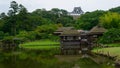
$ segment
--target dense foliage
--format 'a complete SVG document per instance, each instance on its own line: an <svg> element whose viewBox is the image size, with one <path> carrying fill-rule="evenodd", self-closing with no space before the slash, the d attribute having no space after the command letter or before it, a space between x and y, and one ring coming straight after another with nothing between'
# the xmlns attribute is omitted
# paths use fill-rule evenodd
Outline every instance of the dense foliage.
<svg viewBox="0 0 120 68"><path fill-rule="evenodd" d="M120 28L120 14L111 12L109 12L100 17L100 24L104 27L108 29L115 28Z"/></svg>
<svg viewBox="0 0 120 68"><path fill-rule="evenodd" d="M107 29L109 30L103 35L104 36L100 38L99 42L104 43L119 43L120 41L120 15L118 12L117 14L117 10L116 12L108 12L102 16L100 17L100 21L99 21L101 25Z"/></svg>
<svg viewBox="0 0 120 68"><path fill-rule="evenodd" d="M99 17L103 15L105 12L106 11L98 10L97 11L89 12L84 13L86 14L81 15L79 19L76 21L75 26L76 28L80 29L81 28L82 29L89 30L93 27L97 25L99 22Z"/></svg>
<svg viewBox="0 0 120 68"><path fill-rule="evenodd" d="M118 29L112 28L114 29L110 29L103 35L104 36L100 38L99 42L102 43L116 43L120 42L120 29Z"/></svg>
<svg viewBox="0 0 120 68"><path fill-rule="evenodd" d="M3 12L3 13L0 14L0 40L4 39L4 38L8 37L8 38L12 36L14 38L19 38L23 40L24 41L31 41L45 39L57 40L58 38L58 37L53 35L53 32L58 28L64 26L73 26L77 29L80 29L89 30L93 27L99 24L108 29L115 28L120 28L120 16L119 11L120 7L113 8L107 11L98 10L91 12L87 12L83 14L77 19L73 19L73 17L69 16L67 11L63 9L54 8L50 10L42 9L36 9L36 10L32 12L28 12L26 8L21 4L16 3L18 2L12 1L10 4L10 9L7 14Z"/></svg>
<svg viewBox="0 0 120 68"><path fill-rule="evenodd" d="M112 8L108 11L112 12L115 12L120 13L120 6L117 7L113 8Z"/></svg>
<svg viewBox="0 0 120 68"><path fill-rule="evenodd" d="M12 36L24 39L24 41L29 41L41 39L50 39L54 40L59 38L55 36L54 37L53 33L58 27L65 26L72 26L72 24L74 21L72 17L67 15L68 12L67 11L62 9L54 8L48 11L44 9L38 9L32 12L28 12L26 8L22 5L17 3L18 2L12 1L10 4L10 9L6 15L4 12L0 14L0 37L1 41L4 37L8 36Z"/></svg>

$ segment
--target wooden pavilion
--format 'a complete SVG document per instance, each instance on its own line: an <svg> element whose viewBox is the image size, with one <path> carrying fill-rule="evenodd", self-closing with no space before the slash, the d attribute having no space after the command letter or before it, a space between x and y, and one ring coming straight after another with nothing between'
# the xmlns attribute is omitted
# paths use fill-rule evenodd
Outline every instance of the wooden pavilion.
<svg viewBox="0 0 120 68"><path fill-rule="evenodd" d="M67 31L62 31L64 32L60 35L61 49L61 53L64 54L77 54L81 48L80 44L81 36L80 38L80 33L76 30L65 30Z"/></svg>
<svg viewBox="0 0 120 68"><path fill-rule="evenodd" d="M87 35L88 35L88 39L90 43L91 42L92 45L95 46L97 45L97 42L98 38L102 36L104 32L108 31L104 28L98 25L96 26L91 29Z"/></svg>
<svg viewBox="0 0 120 68"><path fill-rule="evenodd" d="M60 28L55 32L54 33L54 34L59 36L60 38L61 47L60 47L62 55L63 54L75 54L84 53L82 54L90 52L91 49L94 45L99 37L103 35L104 31L105 33L106 31L107 30L100 26L96 26L94 27L89 31L80 30L76 30L72 27L64 27Z"/></svg>

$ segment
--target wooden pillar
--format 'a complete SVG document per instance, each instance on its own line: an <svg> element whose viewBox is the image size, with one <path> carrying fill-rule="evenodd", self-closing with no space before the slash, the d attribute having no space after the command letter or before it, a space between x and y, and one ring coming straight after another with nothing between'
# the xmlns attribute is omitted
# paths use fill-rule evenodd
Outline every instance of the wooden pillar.
<svg viewBox="0 0 120 68"><path fill-rule="evenodd" d="M65 50L65 55L67 55L67 50Z"/></svg>
<svg viewBox="0 0 120 68"><path fill-rule="evenodd" d="M65 54L63 53L64 51L62 48L61 51L61 55Z"/></svg>
<svg viewBox="0 0 120 68"><path fill-rule="evenodd" d="M75 56L77 54L77 50L75 50Z"/></svg>
<svg viewBox="0 0 120 68"><path fill-rule="evenodd" d="M115 68L120 68L120 63L115 63Z"/></svg>

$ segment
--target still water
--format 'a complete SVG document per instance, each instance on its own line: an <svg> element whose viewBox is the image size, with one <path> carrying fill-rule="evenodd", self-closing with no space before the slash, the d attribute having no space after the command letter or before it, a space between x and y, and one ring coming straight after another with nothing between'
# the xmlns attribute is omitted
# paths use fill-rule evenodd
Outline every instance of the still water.
<svg viewBox="0 0 120 68"><path fill-rule="evenodd" d="M71 68L73 64L71 63L63 62L59 62L57 58L54 57L55 54L59 54L59 51L53 49L51 50L28 50L13 52L1 52L0 55L0 68Z"/></svg>
<svg viewBox="0 0 120 68"><path fill-rule="evenodd" d="M76 59L74 58L70 59L68 58L64 59L64 57L62 57L62 59L67 60L71 60L69 62L59 61L59 59L55 57L55 55L60 53L60 51L55 49L51 49L53 50L24 50L20 51L8 52L0 52L0 68L74 68L77 64L77 67L82 68L114 68L114 67L106 65L107 64L98 64L93 61L92 60L88 58L86 59L87 58L83 59L80 59L76 61L71 61L72 59Z"/></svg>

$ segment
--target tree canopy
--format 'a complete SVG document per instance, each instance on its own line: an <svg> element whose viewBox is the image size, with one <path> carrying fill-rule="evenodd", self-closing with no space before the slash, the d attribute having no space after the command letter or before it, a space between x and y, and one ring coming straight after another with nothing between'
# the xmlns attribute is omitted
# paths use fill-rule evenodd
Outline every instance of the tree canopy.
<svg viewBox="0 0 120 68"><path fill-rule="evenodd" d="M21 4L16 3L18 2L13 1L11 2L10 3L10 9L7 14L3 12L3 13L0 14L0 30L1 36L0 34L0 39L2 39L6 36L9 36L20 37L24 39L34 40L36 39L40 39L55 38L53 37L57 38L53 35L53 31L60 26L72 26L73 22L74 24L74 19L70 16L67 15L68 12L66 10L62 9L54 8L48 11L49 10L43 9L36 9L36 10L32 12L28 12L27 9L28 8L26 8Z"/></svg>
<svg viewBox="0 0 120 68"><path fill-rule="evenodd" d="M111 28L113 29L109 29L106 33L104 33L103 37L100 38L99 42L102 43L115 43L120 42L120 29L119 29Z"/></svg>
<svg viewBox="0 0 120 68"><path fill-rule="evenodd" d="M79 19L76 21L75 26L76 28L80 29L81 28L86 30L90 30L92 27L96 26L99 22L99 17L103 15L105 12L106 11L98 10L97 11L89 12L84 13L86 14L81 15Z"/></svg>
<svg viewBox="0 0 120 68"><path fill-rule="evenodd" d="M120 6L117 7L113 8L112 8L108 11L112 12L115 12L120 13Z"/></svg>
<svg viewBox="0 0 120 68"><path fill-rule="evenodd" d="M115 28L120 28L120 14L118 13L111 12L107 12L107 13L100 17L100 24L104 27L108 29Z"/></svg>

